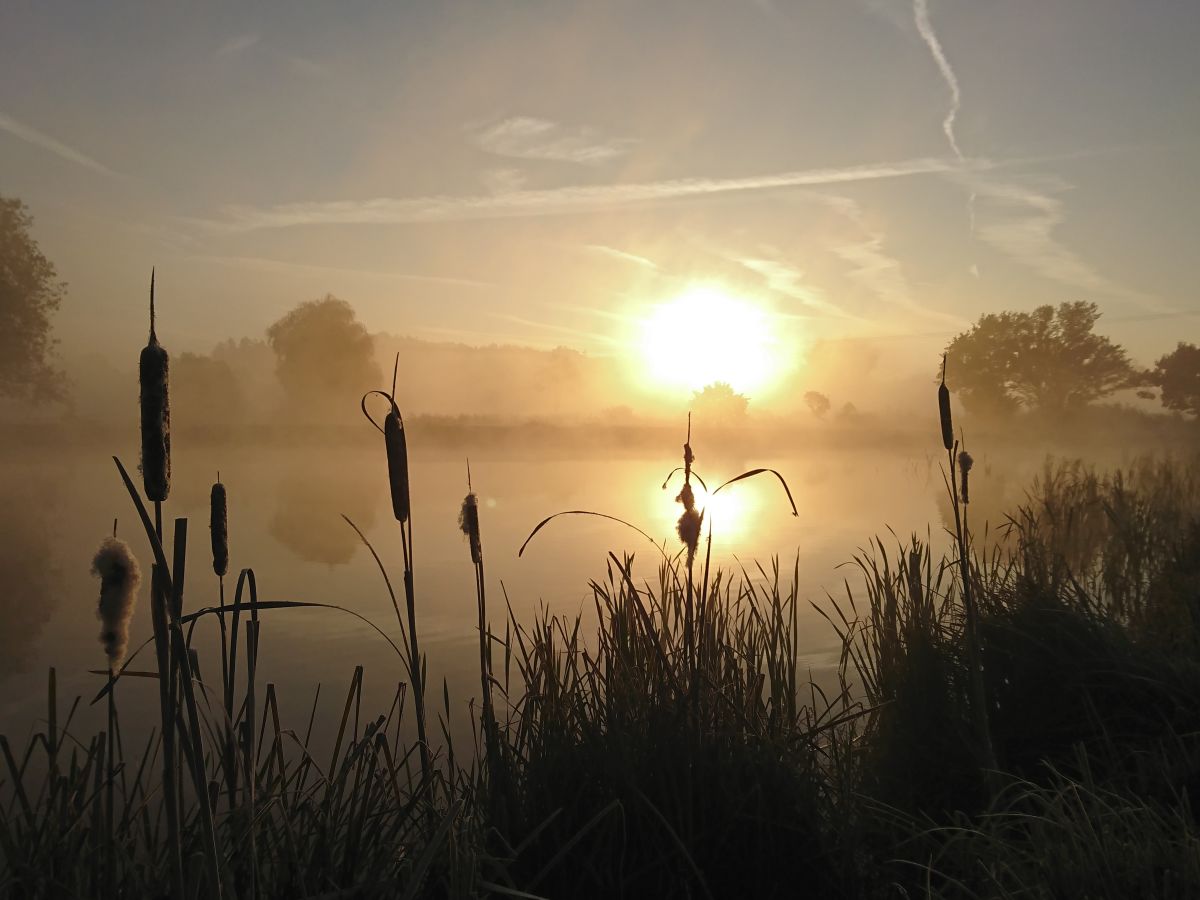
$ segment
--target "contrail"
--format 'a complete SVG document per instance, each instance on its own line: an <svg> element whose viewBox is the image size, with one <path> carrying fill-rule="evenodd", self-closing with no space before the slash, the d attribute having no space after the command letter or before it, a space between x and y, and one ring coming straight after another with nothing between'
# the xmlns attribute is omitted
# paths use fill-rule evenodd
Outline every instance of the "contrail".
<svg viewBox="0 0 1200 900"><path fill-rule="evenodd" d="M100 174L112 177L119 177L119 174L96 160L76 149L52 137L14 119L0 112L0 130L28 143L49 151L63 159L77 164Z"/></svg>
<svg viewBox="0 0 1200 900"><path fill-rule="evenodd" d="M959 160L963 160L964 156L958 144L954 129L955 121L961 105L961 94L957 78L945 55L930 19L927 0L914 0L914 20L919 33L928 47L939 70L951 93L951 104L943 123L943 129L953 153Z"/></svg>
<svg viewBox="0 0 1200 900"><path fill-rule="evenodd" d="M913 8L915 24L951 94L950 107L943 121L943 130L953 154L960 162L966 160L957 141L955 130L955 122L961 106L961 93L957 77L949 63L930 19L928 4L928 0L914 0ZM967 207L970 233L973 239L976 232L976 193L973 188L969 193ZM973 263L969 269L976 277L979 272Z"/></svg>

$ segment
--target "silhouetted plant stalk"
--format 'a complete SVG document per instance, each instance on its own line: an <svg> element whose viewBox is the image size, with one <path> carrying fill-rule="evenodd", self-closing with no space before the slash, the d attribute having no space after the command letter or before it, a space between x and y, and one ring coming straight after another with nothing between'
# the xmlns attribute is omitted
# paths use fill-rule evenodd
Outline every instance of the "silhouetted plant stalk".
<svg viewBox="0 0 1200 900"><path fill-rule="evenodd" d="M989 784L994 783L998 764L991 735L978 626L978 613L970 567L969 542L966 507L969 500L969 474L974 459L965 451L959 451L959 443L954 437L949 391L945 383L947 359L943 354L942 377L938 392L940 427L949 467L947 481L954 518L964 612L964 630L972 711L978 749Z"/></svg>
<svg viewBox="0 0 1200 900"><path fill-rule="evenodd" d="M163 539L161 503L169 496L170 469L169 356L157 339L155 308L155 272L152 268L150 291L150 331L147 345L141 351L139 362L141 441L141 468L146 499L154 503L154 536L161 547ZM180 818L175 760L175 726L169 674L173 669L164 607L168 599L162 581L164 563L156 561L151 568L151 611L159 676L160 711L162 730L163 798L170 840L173 894L179 900L184 896Z"/></svg>
<svg viewBox="0 0 1200 900"><path fill-rule="evenodd" d="M384 435L390 492L394 516L400 527L404 570L403 581L407 609L409 652L408 665L413 692L422 774L427 783L431 772L430 751L427 736L423 662L420 652L416 626L415 597L413 578L413 547L410 500L410 485L406 436L402 418L395 397L398 363L398 353L394 365L391 393L377 390L365 393L360 402L363 415ZM366 407L367 398L376 394L387 399L389 407L382 429L371 417ZM404 621L400 625L404 631Z"/></svg>
<svg viewBox="0 0 1200 900"><path fill-rule="evenodd" d="M686 550L687 575L685 601L684 646L690 664L694 659L694 583L693 579L694 561L704 519L704 510L696 510L694 491L691 486L692 466L695 458L691 445L691 412L688 416L687 437L683 446L683 465L684 483L675 500L684 507L676 525L676 531Z"/></svg>
<svg viewBox="0 0 1200 900"><path fill-rule="evenodd" d="M91 573L101 580L97 612L102 627L99 638L107 659L108 678L111 684L128 650L129 628L141 580L141 572L136 558L127 544L116 537L116 522L114 522L114 534L102 542L92 562ZM111 896L115 891L116 872L115 849L115 804L116 762L118 751L117 720L114 684L107 697L107 733L105 801L105 850L104 877L106 889Z"/></svg>
<svg viewBox="0 0 1200 900"><path fill-rule="evenodd" d="M490 631L487 617L486 588L478 504L478 498L473 488L468 460L467 469L468 492L462 503L459 515L459 526L467 540L475 573L478 617L480 664L482 725L489 775L495 778L499 773L499 758L497 736L497 727L492 700L492 661Z"/></svg>

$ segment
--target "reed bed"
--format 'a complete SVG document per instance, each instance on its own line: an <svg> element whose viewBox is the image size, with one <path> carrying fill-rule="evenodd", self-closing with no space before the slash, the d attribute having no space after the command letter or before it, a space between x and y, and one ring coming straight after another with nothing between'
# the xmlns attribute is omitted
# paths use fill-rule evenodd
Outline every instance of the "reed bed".
<svg viewBox="0 0 1200 900"><path fill-rule="evenodd" d="M381 715L363 710L364 669L355 667L338 717L318 722L316 697L301 727L281 721L279 698L258 663L271 618L301 607L363 618L351 609L314 601L260 598L254 570L230 568L229 509L237 489L217 479L209 496L213 587L186 586L187 518L162 519L170 481L168 358L155 336L152 278L151 336L142 358L142 492L114 458L145 540L105 538L93 564L100 580L98 693L108 712L105 731L81 736L71 728L81 698L63 708L51 669L44 726L22 747L0 735L0 896L7 897L784 897L798 893L837 897L1187 897L1200 895L1200 830L1192 810L1200 776L1200 461L1140 461L1111 474L1072 464L1048 465L995 542L974 542L968 512L975 463L954 433L949 392L939 386L938 407L953 521L951 553L937 558L930 535L889 543L877 538L855 555L845 594L814 604L841 639L837 689L830 695L810 682L800 634L799 557L730 571L711 568L712 521L698 500L691 423L683 449L681 504L678 551L609 552L605 573L590 583L594 620L546 613L521 623L507 606L503 637L492 629L478 500L470 476L458 517L476 579L480 673L476 743L465 751L450 740L451 697L443 687L440 743L431 738L414 569L409 459L396 390L370 392L387 400L381 459L401 539L403 609L381 552L348 520L375 559L396 614L395 632L362 620L396 655L393 702ZM125 746L119 700L130 677L157 681L160 721L144 746ZM149 567L152 636L128 635L128 615L143 567ZM206 680L192 637L212 628L220 641L220 679ZM781 473L756 468L719 484L713 494L759 474L774 475L796 507ZM559 515L608 515L575 509L544 518L521 548ZM317 753L317 735L333 736L331 753Z"/></svg>

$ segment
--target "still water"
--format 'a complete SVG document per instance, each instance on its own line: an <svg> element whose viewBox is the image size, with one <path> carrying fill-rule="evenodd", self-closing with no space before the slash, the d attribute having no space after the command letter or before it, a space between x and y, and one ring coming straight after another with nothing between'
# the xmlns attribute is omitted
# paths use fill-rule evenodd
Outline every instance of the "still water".
<svg viewBox="0 0 1200 900"><path fill-rule="evenodd" d="M399 640L393 608L376 564L340 515L352 518L377 548L399 590L401 572L399 531L391 515L382 448L328 449L241 446L177 452L171 497L164 507L165 522L190 519L185 608L217 604L218 582L211 569L207 495L219 468L229 493L230 568L225 595L230 598L239 568L254 568L261 600L317 601L351 608ZM130 543L146 571L131 631L131 649L151 635L147 593L150 551L107 449L32 454L10 449L0 462L4 502L0 512L0 616L0 731L20 741L44 720L47 669L56 667L61 700L85 696L76 719L80 736L101 725L100 707L87 706L104 679L87 671L104 666L94 611L99 584L89 573L91 555L118 518L118 534ZM516 551L535 524L549 514L566 509L590 509L626 519L675 550L676 490L660 488L674 460L672 447L661 455L567 458L545 454L473 452L470 465L480 507L491 623L503 635L506 595L518 622L529 624L540 609L571 615L592 608L588 580L604 576L608 550L637 552L635 573L653 582L658 552L643 538L618 524L591 517L562 517L540 532L521 559ZM713 565L753 568L779 556L788 582L798 554L801 601L844 593L843 578L855 582L855 570L840 566L875 535L941 534L939 495L944 489L935 455L871 450L747 459L731 454L705 457L701 447L696 469L711 485L758 465L776 467L789 482L800 514L794 517L778 482L765 475L728 488L714 507ZM474 575L456 516L466 488L465 458L458 452L420 452L412 457L412 500L419 632L428 657L430 696L441 700L444 678L450 694L452 730L460 731L478 687ZM276 683L286 727L304 728L319 683L321 711L330 718L340 710L354 666L365 666L366 696L363 713L385 712L403 670L391 647L367 626L346 614L323 610L264 611L259 678ZM804 602L800 611L802 651L816 681L829 680L837 663L837 642L828 624ZM124 679L119 703L128 729L156 718L157 691L150 679ZM197 630L202 673L218 666L211 619ZM136 479L136 446L113 446ZM152 650L146 650L132 668L153 668Z"/></svg>

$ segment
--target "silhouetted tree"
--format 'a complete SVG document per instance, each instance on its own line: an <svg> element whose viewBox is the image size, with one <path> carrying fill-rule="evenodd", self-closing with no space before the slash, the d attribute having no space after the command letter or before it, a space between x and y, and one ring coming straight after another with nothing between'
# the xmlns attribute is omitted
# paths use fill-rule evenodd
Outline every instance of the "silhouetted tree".
<svg viewBox="0 0 1200 900"><path fill-rule="evenodd" d="M51 316L56 312L65 293L65 284L58 281L54 266L42 253L30 233L33 220L22 200L0 196L0 396L39 401L60 401L65 399L65 383L62 373L50 363L56 341L51 336Z"/></svg>
<svg viewBox="0 0 1200 900"><path fill-rule="evenodd" d="M971 329L955 337L948 346L947 383L971 410L987 414L1008 414L1024 408L1057 415L1081 408L1120 389L1140 385L1144 378L1130 363L1122 346L1092 332L1100 314L1094 302L1069 302L1058 307L1042 306L1031 312L1009 312L983 315Z"/></svg>
<svg viewBox="0 0 1200 900"><path fill-rule="evenodd" d="M811 413L819 419L823 419L829 411L831 407L831 402L827 396L817 391L808 391L802 396Z"/></svg>
<svg viewBox="0 0 1200 900"><path fill-rule="evenodd" d="M346 302L329 294L322 299L303 303L268 328L267 337L276 358L276 373L290 403L296 410L344 410L347 414L357 412L359 396L366 391L382 385L382 374L374 358L372 338L356 317L353 308Z"/></svg>
<svg viewBox="0 0 1200 900"><path fill-rule="evenodd" d="M226 424L241 421L245 399L242 387L228 362L211 357L184 352L178 357L172 368L173 412L180 424Z"/></svg>
<svg viewBox="0 0 1200 900"><path fill-rule="evenodd" d="M1158 359L1152 378L1160 388L1162 404L1169 409L1200 416L1200 347L1189 343L1180 342L1174 351Z"/></svg>
<svg viewBox="0 0 1200 900"><path fill-rule="evenodd" d="M730 425L739 423L746 418L749 402L748 398L735 392L728 383L715 382L694 393L691 408L698 420L719 425Z"/></svg>

